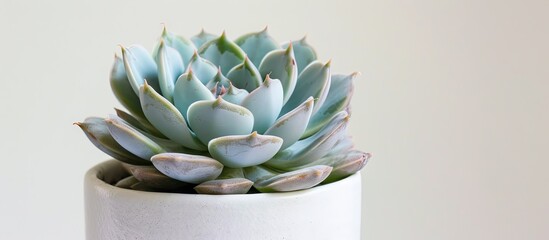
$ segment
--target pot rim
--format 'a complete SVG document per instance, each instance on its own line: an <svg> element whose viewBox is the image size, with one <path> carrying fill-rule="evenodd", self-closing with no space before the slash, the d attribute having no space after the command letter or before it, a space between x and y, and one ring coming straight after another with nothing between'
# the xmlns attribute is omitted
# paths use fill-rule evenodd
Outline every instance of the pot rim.
<svg viewBox="0 0 549 240"><path fill-rule="evenodd" d="M237 194L215 195L192 193L181 193L153 192L141 191L117 187L111 184L110 183L120 180L120 174L128 174L120 162L114 159L109 159L93 166L85 173L84 182L86 184L94 185L97 188L109 192L117 192L121 194L133 194L152 197L164 196L168 198L178 196L182 198L186 197L201 198L207 199L210 198L240 198L244 197L250 199L257 199L277 197L292 197L311 194L318 192L322 192L329 191L342 185L349 181L355 181L356 178L360 178L361 170L343 179L324 185L320 185L307 189L295 191L287 192L259 193L249 194ZM357 189L359 192L361 189Z"/></svg>

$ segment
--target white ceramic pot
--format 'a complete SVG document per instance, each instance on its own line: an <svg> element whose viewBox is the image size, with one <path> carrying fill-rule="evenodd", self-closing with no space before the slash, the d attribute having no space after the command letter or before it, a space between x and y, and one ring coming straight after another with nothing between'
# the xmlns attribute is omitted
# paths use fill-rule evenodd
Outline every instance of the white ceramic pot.
<svg viewBox="0 0 549 240"><path fill-rule="evenodd" d="M207 195L145 192L123 189L111 185L127 173L116 160L110 160L95 166L86 173L85 184L86 236L88 240L143 239L160 240L167 239L246 240L281 239L288 240L299 239L360 240L361 208L361 179L359 173L334 183L306 190L284 193L266 193L235 195Z"/></svg>

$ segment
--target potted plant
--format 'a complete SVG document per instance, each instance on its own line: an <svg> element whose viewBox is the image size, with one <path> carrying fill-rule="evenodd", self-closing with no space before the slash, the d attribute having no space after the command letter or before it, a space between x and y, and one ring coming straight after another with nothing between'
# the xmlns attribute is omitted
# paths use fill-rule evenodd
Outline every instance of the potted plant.
<svg viewBox="0 0 549 240"><path fill-rule="evenodd" d="M159 42L151 55L142 46L121 47L121 56L116 56L110 78L111 87L116 97L128 112L116 108L116 113L106 118L91 117L76 123L95 146L115 159L100 164L89 170L85 177L86 234L88 239L360 239L360 175L356 174L368 161L370 154L354 149L352 141L346 130L349 120L349 105L353 90L353 80L358 74L332 74L330 61L325 63L318 61L315 51L304 39L280 45L265 30L244 35L233 41L224 33L218 36L203 31L189 40L175 35L164 28Z"/></svg>

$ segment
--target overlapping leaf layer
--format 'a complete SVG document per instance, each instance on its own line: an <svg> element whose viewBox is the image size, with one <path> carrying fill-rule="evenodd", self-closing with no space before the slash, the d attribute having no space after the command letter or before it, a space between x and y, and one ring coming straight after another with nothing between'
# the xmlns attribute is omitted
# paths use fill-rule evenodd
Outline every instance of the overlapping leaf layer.
<svg viewBox="0 0 549 240"><path fill-rule="evenodd" d="M339 180L359 171L368 161L370 154L355 150L346 130L349 120L349 104L353 91L353 80L358 74L331 74L331 62L318 62L316 52L304 39L279 45L265 30L244 35L233 41L224 33L219 36L202 32L189 40L164 30L152 54L139 44L121 48L121 56L116 56L110 78L111 87L116 97L128 112L116 109L116 114L105 118L92 117L77 123L95 146L112 157L123 162L131 176L120 181L116 186L147 191L195 192L206 194L240 194L252 192L279 192L300 190Z"/></svg>

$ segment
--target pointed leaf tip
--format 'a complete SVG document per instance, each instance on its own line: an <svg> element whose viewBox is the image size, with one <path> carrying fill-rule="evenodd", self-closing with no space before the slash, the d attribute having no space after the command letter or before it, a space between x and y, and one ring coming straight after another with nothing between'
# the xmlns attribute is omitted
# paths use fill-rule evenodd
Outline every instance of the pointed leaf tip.
<svg viewBox="0 0 549 240"><path fill-rule="evenodd" d="M267 87L269 87L271 83L272 79L270 78L270 74L266 74L268 75L266 76L264 82L263 80L263 85Z"/></svg>
<svg viewBox="0 0 549 240"><path fill-rule="evenodd" d="M243 89L240 89L233 85L232 81L229 81L229 87L226 91L226 93L222 96L224 100L237 105L240 105L243 100L249 93L249 92Z"/></svg>
<svg viewBox="0 0 549 240"><path fill-rule="evenodd" d="M305 40L306 40L306 36L300 40L283 44L282 47L286 47L290 45L292 45L295 57L298 67L298 72L301 72L307 66L312 62L317 59L317 55L315 51Z"/></svg>
<svg viewBox="0 0 549 240"><path fill-rule="evenodd" d="M114 140L109 131L103 118L89 117L84 120L84 122L75 122L74 124L78 126L85 134L92 143L99 149L105 153L118 160L122 162L130 163L138 165L148 164L147 161L140 158L127 151Z"/></svg>
<svg viewBox="0 0 549 240"><path fill-rule="evenodd" d="M288 55L293 54L293 44L291 41L286 49L285 54Z"/></svg>
<svg viewBox="0 0 549 240"><path fill-rule="evenodd" d="M324 65L324 67L330 67L331 65L332 59L329 59Z"/></svg>
<svg viewBox="0 0 549 240"><path fill-rule="evenodd" d="M163 36L163 37L167 35L168 33L166 24L162 22L161 24L162 26L162 31L161 36Z"/></svg>

